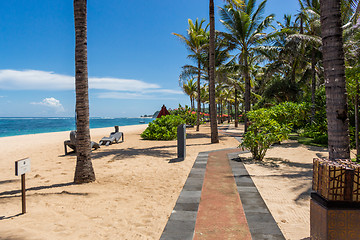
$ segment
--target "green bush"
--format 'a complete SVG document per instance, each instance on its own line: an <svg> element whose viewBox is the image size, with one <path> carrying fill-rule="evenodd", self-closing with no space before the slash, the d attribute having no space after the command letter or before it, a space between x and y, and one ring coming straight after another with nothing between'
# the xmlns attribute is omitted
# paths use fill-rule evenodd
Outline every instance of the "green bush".
<svg viewBox="0 0 360 240"><path fill-rule="evenodd" d="M313 120L314 121L309 123L303 128L303 132L299 135L303 137L313 138L315 143L323 144L327 144L327 137L328 139L327 130L326 105L326 98L325 87L323 86L318 89L317 89L315 97L315 115Z"/></svg>
<svg viewBox="0 0 360 240"><path fill-rule="evenodd" d="M273 118L275 112L271 109L266 109L262 108L257 110L251 111L246 114L250 122L248 129L243 138L243 142L239 145L250 150L254 159L261 161L264 157L267 151L271 145L277 142L287 139L290 132L290 124L287 123L281 124Z"/></svg>
<svg viewBox="0 0 360 240"><path fill-rule="evenodd" d="M148 127L145 130L141 135L142 139L153 140L172 140L177 138L177 127L181 124L185 124L185 120L180 117L181 116L171 115L166 115L156 119L153 122L149 123Z"/></svg>
<svg viewBox="0 0 360 240"><path fill-rule="evenodd" d="M186 124L189 125L195 126L196 124L197 118L197 114L192 114L192 109L185 105L184 109L180 104L179 107L180 108L169 111L171 115L174 115L179 116L184 119ZM200 119L200 124L204 123L203 122L202 116Z"/></svg>
<svg viewBox="0 0 360 240"><path fill-rule="evenodd" d="M271 118L277 121L278 123L283 124L290 124L292 128L297 129L306 125L306 121L309 117L310 111L310 107L308 103L302 103L284 102L279 104L272 107L271 108Z"/></svg>

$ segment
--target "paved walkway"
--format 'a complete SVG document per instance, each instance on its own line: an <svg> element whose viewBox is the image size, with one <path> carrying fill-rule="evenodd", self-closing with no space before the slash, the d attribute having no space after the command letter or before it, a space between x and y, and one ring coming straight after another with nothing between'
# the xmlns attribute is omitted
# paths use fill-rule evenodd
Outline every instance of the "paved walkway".
<svg viewBox="0 0 360 240"><path fill-rule="evenodd" d="M208 159L202 193L196 221L194 239L227 239L250 240L251 236L246 219L242 204L238 193L237 188L230 164L227 157L227 153L234 152L238 152L238 149L232 150L213 152L208 155Z"/></svg>
<svg viewBox="0 0 360 240"><path fill-rule="evenodd" d="M239 149L225 149L220 151L206 152L199 153L167 224L160 239L164 240L221 239L285 239L260 195L244 166L238 159Z"/></svg>

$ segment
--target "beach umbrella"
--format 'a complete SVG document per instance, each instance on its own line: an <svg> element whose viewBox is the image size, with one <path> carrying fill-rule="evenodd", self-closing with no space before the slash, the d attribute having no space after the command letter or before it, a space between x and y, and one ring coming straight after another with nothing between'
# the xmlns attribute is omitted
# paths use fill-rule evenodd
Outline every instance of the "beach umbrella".
<svg viewBox="0 0 360 240"><path fill-rule="evenodd" d="M170 114L166 108L165 105L163 105L157 117L158 118L160 118L162 116L170 115Z"/></svg>

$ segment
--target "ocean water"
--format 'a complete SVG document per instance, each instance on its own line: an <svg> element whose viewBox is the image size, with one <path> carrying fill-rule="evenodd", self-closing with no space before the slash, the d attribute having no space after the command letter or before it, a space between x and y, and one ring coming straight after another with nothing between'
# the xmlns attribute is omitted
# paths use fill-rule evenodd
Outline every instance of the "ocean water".
<svg viewBox="0 0 360 240"><path fill-rule="evenodd" d="M76 125L75 118L66 117L62 118L36 118L38 117L30 118L11 118L7 117L5 118L0 118L0 137L22 135L53 132L65 131L76 130ZM90 128L100 128L111 127L116 125L121 126L134 125L143 124L147 124L155 119L149 118L90 118Z"/></svg>

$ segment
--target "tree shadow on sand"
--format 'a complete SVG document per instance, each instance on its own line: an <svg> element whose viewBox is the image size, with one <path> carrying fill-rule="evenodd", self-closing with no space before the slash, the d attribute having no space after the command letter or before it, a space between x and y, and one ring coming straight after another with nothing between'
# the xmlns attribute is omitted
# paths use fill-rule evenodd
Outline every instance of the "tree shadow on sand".
<svg viewBox="0 0 360 240"><path fill-rule="evenodd" d="M290 179L296 182L299 179L306 180L311 183L313 173L313 163L306 163L292 162L286 159L278 158L266 158L262 161L256 161L251 158L239 157L232 160L242 162L248 165L254 164L273 170L277 170L280 174L270 174L262 175L261 178L283 178ZM310 199L310 195L312 190L311 184L309 185L305 191L303 191L296 197L295 202L306 199ZM302 181L299 181L299 184L291 189L293 191L297 191L303 189L304 185ZM288 167L286 170L280 169L281 165ZM251 175L249 176L253 177L256 175Z"/></svg>
<svg viewBox="0 0 360 240"><path fill-rule="evenodd" d="M175 145L173 146L161 146L157 147L141 148L137 148L115 149L109 149L105 151L101 152L93 152L92 157L92 159L98 159L109 156L112 156L111 160L108 161L112 162L110 161L115 161L127 159L131 159L135 158L139 156L146 156L163 158L168 159L174 158L174 157L176 153L174 153L168 150L165 149L168 148L173 148L177 146Z"/></svg>
<svg viewBox="0 0 360 240"><path fill-rule="evenodd" d="M26 192L33 191L37 191L46 189L50 189L62 187L76 185L74 182L70 182L66 183L54 184L46 186L41 186L28 188L27 187ZM8 195L13 195L20 194L21 192L21 190L10 190L12 191L8 191L0 192L0 199L15 197L20 197L18 196L5 196ZM65 191L62 192L57 194L64 194L69 193Z"/></svg>
<svg viewBox="0 0 360 240"><path fill-rule="evenodd" d="M104 157L113 156L109 162L128 159L132 159L141 156L147 157L146 156L154 157L163 158L167 161L172 161L177 155L177 153L168 149L174 149L178 145L170 144L166 145L144 148L136 148L114 149L107 149L103 151L92 152L92 159L99 159ZM200 144L186 144L187 147L194 146L198 146L211 145L211 143L202 143Z"/></svg>
<svg viewBox="0 0 360 240"><path fill-rule="evenodd" d="M232 160L237 161L238 161L242 162L246 164L254 164L273 169L274 168L279 168L281 164L289 167L300 168L311 169L312 171L313 165L312 163L306 163L292 162L286 159L278 158L266 158L262 161L256 161L251 157L239 157Z"/></svg>
<svg viewBox="0 0 360 240"><path fill-rule="evenodd" d="M305 145L297 142L298 141L289 141L291 142L287 142L278 144L275 144L271 147L274 148L278 148L276 147L285 148L297 148L301 146L305 147L306 148L311 151L314 151L323 153L327 153L328 151L328 149L323 147L313 146L309 145Z"/></svg>
<svg viewBox="0 0 360 240"><path fill-rule="evenodd" d="M0 236L0 240L22 240L26 239L24 237L10 236L6 235L8 236ZM16 215L12 217L16 217L19 215ZM0 216L0 220L2 220L1 218ZM19 217L21 215L20 213Z"/></svg>
<svg viewBox="0 0 360 240"><path fill-rule="evenodd" d="M186 136L187 139L209 139L210 142L211 136L209 134L199 133L187 133ZM225 137L227 136L221 135L219 133L219 140L221 140Z"/></svg>
<svg viewBox="0 0 360 240"><path fill-rule="evenodd" d="M18 179L15 180L6 180L0 181L0 185L5 184L17 182L21 181Z"/></svg>

